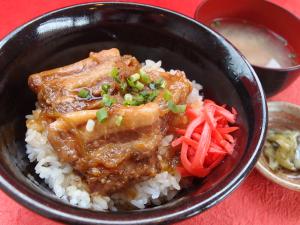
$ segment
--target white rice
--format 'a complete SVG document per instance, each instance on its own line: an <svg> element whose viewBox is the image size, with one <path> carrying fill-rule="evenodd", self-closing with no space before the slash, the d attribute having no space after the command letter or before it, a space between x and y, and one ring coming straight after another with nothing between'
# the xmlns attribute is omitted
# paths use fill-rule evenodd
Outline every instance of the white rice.
<svg viewBox="0 0 300 225"><path fill-rule="evenodd" d="M56 196L63 200L68 202L73 205L83 208L90 208L96 210L105 210L109 209L114 210L115 208L113 202L110 197L90 194L86 190L84 182L82 181L80 177L74 174L71 166L65 163L60 162L55 152L48 141L46 132L41 133L33 129L29 128L26 134L26 139L27 145L26 145L28 157L31 162L37 161L37 165L35 167L35 171L49 186L52 189ZM180 189L179 183L180 179L179 175L174 176L166 172L159 173L153 178L134 186L137 191L137 196L133 199L128 199L131 204L139 208L144 208L146 204L151 203L157 204L161 201L158 199L164 197L170 200ZM172 140L169 135L164 138L162 142L164 147L168 146ZM119 197L123 200L124 200L124 197Z"/></svg>
<svg viewBox="0 0 300 225"><path fill-rule="evenodd" d="M116 194L112 197L90 194L87 190L86 185L79 176L75 175L72 168L69 164L60 162L56 153L48 141L46 132L39 132L32 127L29 127L26 133L26 152L31 163L32 162L36 162L35 171L49 186L57 197L70 204L83 208L87 208L100 211L107 210L117 210L114 206L114 201L125 201L140 209L145 208L146 205L151 203L157 205L161 204L165 200L170 201L180 189L179 180L180 182L180 175L178 174L173 175L167 172L163 172L148 180L135 185L136 195L135 199L126 199L124 196ZM150 71L165 71L161 67L161 61L155 62L151 60L146 60L142 68L145 72ZM201 90L202 86L193 81L193 90L188 98L188 102L194 102L202 98L199 94L199 90ZM168 135L163 139L158 151L161 155L167 150L170 143L173 139L173 135ZM87 131L92 131L95 125L93 122L89 121L86 126ZM33 119L35 115L28 115L25 119ZM171 74L176 74L177 70L171 70Z"/></svg>
<svg viewBox="0 0 300 225"><path fill-rule="evenodd" d="M180 179L180 175L174 176L167 172L163 172L161 173L156 175L155 177L144 182L142 182L136 185L137 195L134 200L130 200L131 204L132 204L138 208L145 208L145 205L151 202L152 203L156 205L162 204L160 200L164 197L168 198L167 199L167 200L171 200L176 194L180 189L179 183Z"/></svg>

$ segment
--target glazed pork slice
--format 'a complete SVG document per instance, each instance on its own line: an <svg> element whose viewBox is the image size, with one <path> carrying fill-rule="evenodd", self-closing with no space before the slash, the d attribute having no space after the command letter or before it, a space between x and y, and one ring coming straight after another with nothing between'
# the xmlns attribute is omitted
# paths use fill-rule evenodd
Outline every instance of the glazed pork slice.
<svg viewBox="0 0 300 225"><path fill-rule="evenodd" d="M85 128L82 137L85 140L95 139L115 133L130 130L134 130L141 127L153 125L159 118L159 106L155 103L149 103L144 105L138 106L117 106L111 109L109 118L105 122L101 123L97 123L92 132L88 132ZM49 129L52 131L56 130L57 131L66 129L68 123L69 124L74 127L77 127L86 124L88 120L96 120L96 114L97 110L83 110L62 115L59 119L54 122L50 124ZM116 125L116 119L118 116L122 116L122 126Z"/></svg>
<svg viewBox="0 0 300 225"><path fill-rule="evenodd" d="M192 90L192 86L190 81L186 78L185 74L181 71L177 71L175 74L171 75L170 73L166 72L159 72L158 76L159 78L163 78L166 82L166 89L168 89L172 95L172 101L176 104L184 104L186 101L187 97ZM164 92L162 91L157 97L154 102L160 103L159 104L159 105L164 106L166 105L166 101L163 96ZM157 76L158 75L154 75L155 76Z"/></svg>
<svg viewBox="0 0 300 225"><path fill-rule="evenodd" d="M115 134L110 136L110 142L97 142L102 146L95 151L91 151L87 156L89 164L86 173L86 179L91 191L100 193L101 194L112 194L121 190L126 190L136 183L146 180L154 176L161 171L160 161L158 159L158 147L161 142L163 135L161 131L161 124L158 122L150 126L146 127L124 133ZM85 166L85 160L78 162L79 167Z"/></svg>
<svg viewBox="0 0 300 225"><path fill-rule="evenodd" d="M100 92L102 84L110 84L113 88L115 84L110 74L114 67L119 70L120 76L128 76L138 71L140 67L140 65L136 58L128 55L121 56L118 49L113 48L109 50L104 50L97 53L90 53L89 58L70 65L31 75L28 80L29 87L37 94L40 107L46 111L54 113L64 113L86 109L91 109L99 107L99 102ZM93 98L84 99L77 96L80 89L85 88L89 90L93 96Z"/></svg>
<svg viewBox="0 0 300 225"><path fill-rule="evenodd" d="M88 132L85 126L87 121L96 119L96 114L95 110L91 110L68 113L49 125L48 132L48 140L58 154L61 161L70 163L76 171L84 177L90 187L91 191L103 194L110 194L125 188L145 178L154 176L159 169L157 157L157 150L160 143L165 132L163 125L164 124L159 115L160 111L159 106L155 103L149 103L141 106L131 107L121 106L111 110L109 118L103 123L96 122L93 132ZM122 126L115 125L115 117L122 114L123 119Z"/></svg>
<svg viewBox="0 0 300 225"><path fill-rule="evenodd" d="M43 83L53 80L72 75L78 74L92 70L98 65L108 61L115 61L119 59L120 57L120 53L118 49L111 49L109 50L104 50L97 53L95 53L91 52L88 58L85 59L70 65L65 66L34 74L30 75L29 79L28 80L29 87L36 93L38 93L43 85Z"/></svg>

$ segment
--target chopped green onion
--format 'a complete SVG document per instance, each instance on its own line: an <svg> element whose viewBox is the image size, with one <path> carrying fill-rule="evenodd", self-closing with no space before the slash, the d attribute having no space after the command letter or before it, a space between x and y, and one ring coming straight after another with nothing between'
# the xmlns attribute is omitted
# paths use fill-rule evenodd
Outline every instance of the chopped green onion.
<svg viewBox="0 0 300 225"><path fill-rule="evenodd" d="M115 120L115 124L118 126L120 126L122 122L123 118L124 117L119 115L117 116L116 116Z"/></svg>
<svg viewBox="0 0 300 225"><path fill-rule="evenodd" d="M133 100L133 96L132 95L127 93L127 94L124 95L124 100L126 100L122 103L125 105L136 105L135 101Z"/></svg>
<svg viewBox="0 0 300 225"><path fill-rule="evenodd" d="M112 104L114 104L116 100L108 95L109 94L104 94L102 100L103 104L108 107L112 106Z"/></svg>
<svg viewBox="0 0 300 225"><path fill-rule="evenodd" d="M164 80L163 80L160 87L162 88L166 88L167 82Z"/></svg>
<svg viewBox="0 0 300 225"><path fill-rule="evenodd" d="M138 93L140 90L136 88L132 88L132 92L134 93Z"/></svg>
<svg viewBox="0 0 300 225"><path fill-rule="evenodd" d="M161 78L155 82L156 88L165 88L167 83L166 82L163 78Z"/></svg>
<svg viewBox="0 0 300 225"><path fill-rule="evenodd" d="M151 83L151 80L149 76L142 70L140 70L140 81L145 84L147 84Z"/></svg>
<svg viewBox="0 0 300 225"><path fill-rule="evenodd" d="M145 103L145 101L144 97L140 95L137 95L132 98L133 99L128 99L124 101L124 105L137 106L138 106Z"/></svg>
<svg viewBox="0 0 300 225"><path fill-rule="evenodd" d="M173 101L168 101L168 108L174 113L184 113L186 109L186 105L175 105Z"/></svg>
<svg viewBox="0 0 300 225"><path fill-rule="evenodd" d="M104 94L107 94L111 86L109 85L111 84L103 84L101 87Z"/></svg>
<svg viewBox="0 0 300 225"><path fill-rule="evenodd" d="M126 101L126 99L123 103L124 105L129 106L136 106L140 105L137 101L133 100L130 100Z"/></svg>
<svg viewBox="0 0 300 225"><path fill-rule="evenodd" d="M150 93L149 92L144 90L145 91L140 92L140 95L144 97L144 98L148 98L148 97Z"/></svg>
<svg viewBox="0 0 300 225"><path fill-rule="evenodd" d="M127 87L127 83L126 82L122 82L120 86L120 88L123 93L126 92Z"/></svg>
<svg viewBox="0 0 300 225"><path fill-rule="evenodd" d="M138 104L136 101L132 100L126 100L122 103L126 106L137 106Z"/></svg>
<svg viewBox="0 0 300 225"><path fill-rule="evenodd" d="M129 86L134 88L135 86L135 82L128 78L127 77L127 82Z"/></svg>
<svg viewBox="0 0 300 225"><path fill-rule="evenodd" d="M156 90L154 90L154 91L150 93L147 100L148 102L152 102L157 96L158 95L158 91Z"/></svg>
<svg viewBox="0 0 300 225"><path fill-rule="evenodd" d="M140 75L136 73L136 74L131 75L128 79L127 77L127 82L129 86L133 89L133 91L137 92L142 90L144 88L144 84L137 80L140 78Z"/></svg>
<svg viewBox="0 0 300 225"><path fill-rule="evenodd" d="M103 108L99 109L96 113L97 120L102 123L103 122L108 118L108 113L106 109L107 108Z"/></svg>
<svg viewBox="0 0 300 225"><path fill-rule="evenodd" d="M135 88L139 90L143 90L144 86L145 85L140 82L138 80L135 85Z"/></svg>
<svg viewBox="0 0 300 225"><path fill-rule="evenodd" d="M141 105L139 104L144 104L145 102L145 98L141 95L136 95L135 97L134 95L134 101L137 103L135 104Z"/></svg>
<svg viewBox="0 0 300 225"><path fill-rule="evenodd" d="M126 94L124 97L124 105L137 106L143 104L147 103L145 102L150 102L154 100L158 94L158 91L149 92L145 91L143 91L138 94L134 95L134 96L130 94Z"/></svg>
<svg viewBox="0 0 300 225"><path fill-rule="evenodd" d="M87 89L84 88L82 89L78 92L78 96L81 98L89 98L90 96L90 91Z"/></svg>
<svg viewBox="0 0 300 225"><path fill-rule="evenodd" d="M138 95L132 96L131 94L127 94L124 96L124 100L125 100L123 103L124 105L137 106L145 103L145 98L141 95L140 94Z"/></svg>
<svg viewBox="0 0 300 225"><path fill-rule="evenodd" d="M111 75L115 81L119 83L120 82L119 73L118 69L115 67L114 67L111 72Z"/></svg>
<svg viewBox="0 0 300 225"><path fill-rule="evenodd" d="M128 78L133 82L138 81L140 78L140 74L136 73L132 75Z"/></svg>
<svg viewBox="0 0 300 225"><path fill-rule="evenodd" d="M133 100L133 96L130 94L125 94L124 97L125 101L132 101Z"/></svg>
<svg viewBox="0 0 300 225"><path fill-rule="evenodd" d="M150 89L155 90L156 88L156 87L155 83L150 83L149 86Z"/></svg>
<svg viewBox="0 0 300 225"><path fill-rule="evenodd" d="M163 95L164 99L167 101L171 100L172 98L172 94L169 90L165 90L164 94Z"/></svg>

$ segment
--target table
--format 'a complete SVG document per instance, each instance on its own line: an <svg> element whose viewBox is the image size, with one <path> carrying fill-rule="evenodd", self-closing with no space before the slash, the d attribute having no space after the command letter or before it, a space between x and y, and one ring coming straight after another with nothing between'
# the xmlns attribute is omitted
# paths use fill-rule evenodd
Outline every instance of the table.
<svg viewBox="0 0 300 225"><path fill-rule="evenodd" d="M300 194L296 192L285 189L267 180L255 170L254 170L240 187L226 199L214 207L208 210L202 214L182 222L177 223L177 225L189 225L196 224L209 225L213 224L224 225L244 225L248 224L267 225L293 225L300 224ZM25 22L46 12L65 6L92 1L72 0L20 0L8 1L2 0L0 3L0 39L8 33ZM61 224L40 216L18 204L0 190L0 225L56 225ZM137 2L155 5L177 11L192 17L197 5L204 0L134 0ZM287 89L271 99L285 101L300 104L299 93L300 95L300 77ZM281 5L287 9L300 16L300 0L272 0L272 2Z"/></svg>

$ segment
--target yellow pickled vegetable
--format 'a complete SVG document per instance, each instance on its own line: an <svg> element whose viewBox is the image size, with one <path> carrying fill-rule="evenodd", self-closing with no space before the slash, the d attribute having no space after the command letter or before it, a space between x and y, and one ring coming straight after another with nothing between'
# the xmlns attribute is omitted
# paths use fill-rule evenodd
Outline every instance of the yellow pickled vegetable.
<svg viewBox="0 0 300 225"><path fill-rule="evenodd" d="M286 130L284 131L280 131L270 130L267 135L267 139L264 148L264 155L269 159L269 165L272 170L276 170L281 167L293 171L300 169L300 149L298 141L300 133L297 131Z"/></svg>

